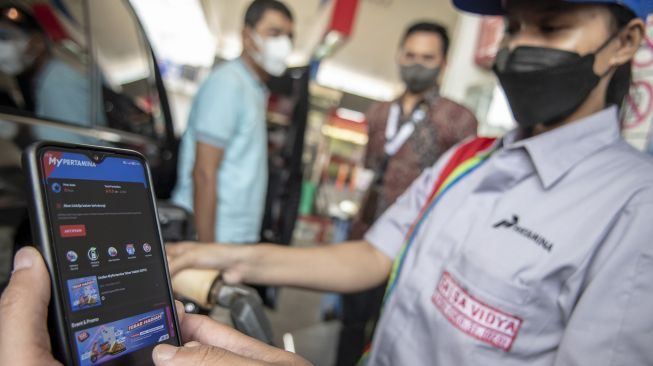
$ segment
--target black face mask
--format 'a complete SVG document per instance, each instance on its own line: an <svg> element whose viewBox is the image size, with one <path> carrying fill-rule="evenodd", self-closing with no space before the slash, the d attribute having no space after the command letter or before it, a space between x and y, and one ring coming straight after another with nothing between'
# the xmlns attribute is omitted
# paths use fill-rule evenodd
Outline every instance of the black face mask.
<svg viewBox="0 0 653 366"><path fill-rule="evenodd" d="M512 52L506 48L499 51L493 69L503 87L514 116L518 124L523 127L532 127L538 124L551 125L558 123L579 108L599 82L610 70L602 76L596 75L593 70L596 54L608 45L615 35L611 37L594 53L582 56L577 53L550 48L530 47L523 46L515 48Z"/></svg>
<svg viewBox="0 0 653 366"><path fill-rule="evenodd" d="M410 93L419 94L435 86L437 80L441 69L438 67L430 68L418 63L408 65L399 65L401 77Z"/></svg>

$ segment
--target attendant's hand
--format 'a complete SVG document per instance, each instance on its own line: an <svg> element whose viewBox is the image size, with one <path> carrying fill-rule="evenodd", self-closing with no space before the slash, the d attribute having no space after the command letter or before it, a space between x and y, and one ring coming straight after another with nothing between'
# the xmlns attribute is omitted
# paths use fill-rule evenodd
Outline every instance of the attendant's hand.
<svg viewBox="0 0 653 366"><path fill-rule="evenodd" d="M247 264L247 255L253 246L212 244L191 242L182 242L180 243L170 244L166 245L166 252L170 276L173 277L184 269L212 269L221 271L223 280L228 283L233 284L242 282L243 277Z"/></svg>

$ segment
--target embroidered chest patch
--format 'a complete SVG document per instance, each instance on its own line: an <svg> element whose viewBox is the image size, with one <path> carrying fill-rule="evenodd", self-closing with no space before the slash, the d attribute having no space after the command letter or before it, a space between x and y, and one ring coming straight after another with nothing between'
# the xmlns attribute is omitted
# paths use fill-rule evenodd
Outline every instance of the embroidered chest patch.
<svg viewBox="0 0 653 366"><path fill-rule="evenodd" d="M467 335L506 352L510 350L518 334L522 321L519 317L504 312L482 302L470 294L460 286L450 273L444 272L432 297L432 301L446 319L455 327Z"/></svg>

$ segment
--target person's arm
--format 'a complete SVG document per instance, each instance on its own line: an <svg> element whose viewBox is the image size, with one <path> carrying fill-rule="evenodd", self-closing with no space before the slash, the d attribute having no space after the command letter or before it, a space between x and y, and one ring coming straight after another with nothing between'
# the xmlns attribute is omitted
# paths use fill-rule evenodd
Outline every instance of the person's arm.
<svg viewBox="0 0 653 366"><path fill-rule="evenodd" d="M221 183L217 181L218 171L223 162L224 155L228 150L230 141L237 135L241 112L240 107L240 98L243 98L242 82L230 67L218 67L204 82L194 99L188 123L195 127L194 138L196 146L196 154L192 172L193 178L193 212L195 216L198 239L202 242L211 242L218 238L216 231L216 216L219 198L217 187Z"/></svg>
<svg viewBox="0 0 653 366"><path fill-rule="evenodd" d="M455 150L450 150L431 168L425 170L422 174L375 223L365 236L365 241L350 242L334 246L318 246L311 248L293 248L271 245L237 246L210 244L184 243L170 244L165 246L171 277L185 269L212 269L222 271L224 280L228 283L246 282L250 283L301 287L310 289L339 292L354 292L370 288L382 283L388 278L392 268L392 263L402 248L405 236L422 208L438 176Z"/></svg>
<svg viewBox="0 0 653 366"><path fill-rule="evenodd" d="M478 122L473 113L463 106L447 99L442 98L435 106L439 107L434 110L434 116L440 125L439 131L442 135L439 140L441 144L441 149L449 149L459 143L473 136L477 136Z"/></svg>
<svg viewBox="0 0 653 366"><path fill-rule="evenodd" d="M170 271L172 276L187 268L204 269L214 269L222 271L224 279L229 283L245 282L249 283L300 287L318 290L341 292L353 292L370 288L385 281L390 273L393 260L402 248L405 236L426 200L438 175L452 154L451 150L433 167L425 171L408 189L377 221L365 237L366 241L351 242L333 246L318 246L311 248L293 248L271 245L239 246L188 243L172 244L166 247Z"/></svg>
<svg viewBox="0 0 653 366"><path fill-rule="evenodd" d="M650 223L653 212L653 198L649 198L647 202L627 206L611 228L598 253L593 254L587 270L572 275L566 282L558 302L562 304L562 309L571 307L571 312L565 324L565 328L554 365L558 366L583 365L618 365L641 366L653 364L653 314L651 306L653 302L653 247L651 243L653 228ZM582 285L583 289L579 299L567 294L564 290Z"/></svg>
<svg viewBox="0 0 653 366"><path fill-rule="evenodd" d="M215 231L216 223L216 210L219 198L217 192L217 176L224 153L223 149L197 141L196 156L192 172L193 180L193 203L196 227L199 242L213 242L218 235Z"/></svg>
<svg viewBox="0 0 653 366"><path fill-rule="evenodd" d="M297 248L266 244L261 244L250 246L239 246L187 243L168 245L166 248L171 276L186 268L201 268L222 270L224 279L229 283L248 283L298 287L316 290L339 292L355 292L381 284L389 276L393 260L365 241L357 241L334 246L321 246L309 248Z"/></svg>
<svg viewBox="0 0 653 366"><path fill-rule="evenodd" d="M456 139L455 143L458 143L468 138L473 136L477 136L478 130L478 122L476 118L473 113L464 107L459 107L461 108L459 116L458 121L459 128L457 130Z"/></svg>

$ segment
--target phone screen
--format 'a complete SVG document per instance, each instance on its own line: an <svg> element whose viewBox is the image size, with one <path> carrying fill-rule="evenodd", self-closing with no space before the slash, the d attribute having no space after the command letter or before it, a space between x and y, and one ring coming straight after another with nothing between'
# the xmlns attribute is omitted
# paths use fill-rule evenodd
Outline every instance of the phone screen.
<svg viewBox="0 0 653 366"><path fill-rule="evenodd" d="M174 305L170 296L162 249L145 163L134 157L108 154L103 160L95 162L89 155L74 150L46 149L40 153L42 179L58 277L62 296L66 325L77 365L152 365L151 352L157 343L178 344L173 315Z"/></svg>

